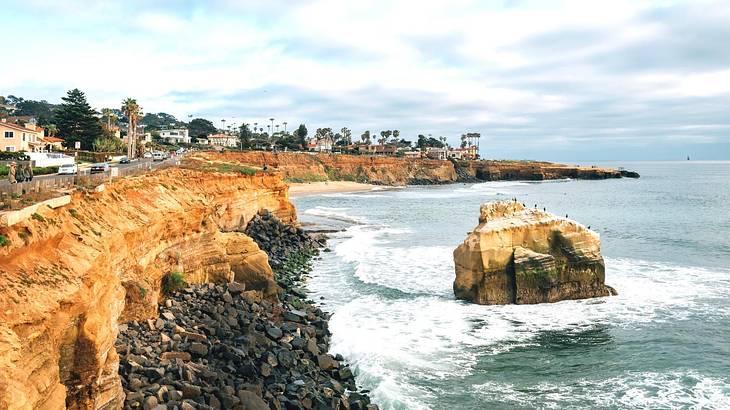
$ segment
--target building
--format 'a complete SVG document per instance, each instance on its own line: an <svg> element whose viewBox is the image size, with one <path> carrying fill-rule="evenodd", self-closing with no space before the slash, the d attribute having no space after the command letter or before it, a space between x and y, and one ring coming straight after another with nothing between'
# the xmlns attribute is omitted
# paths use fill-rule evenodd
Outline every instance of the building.
<svg viewBox="0 0 730 410"><path fill-rule="evenodd" d="M209 138L203 137L198 137L197 140L197 144L204 145L209 145L210 143L208 139Z"/></svg>
<svg viewBox="0 0 730 410"><path fill-rule="evenodd" d="M428 147L426 149L426 156L431 159L446 160L448 157L448 149L446 148Z"/></svg>
<svg viewBox="0 0 730 410"><path fill-rule="evenodd" d="M213 146L228 147L235 147L238 145L239 141L237 137L233 135L218 133L220 134L214 134L208 135L207 140L208 138L208 144Z"/></svg>
<svg viewBox="0 0 730 410"><path fill-rule="evenodd" d="M319 139L311 139L307 146L309 151L322 152L331 152L333 147L333 143L332 139L328 138L323 138Z"/></svg>
<svg viewBox="0 0 730 410"><path fill-rule="evenodd" d="M3 151L16 152L22 151L29 152L39 152L43 150L45 145L44 140L44 129L36 126L34 122L28 122L23 125L9 122L3 118L0 122L0 147Z"/></svg>
<svg viewBox="0 0 730 410"><path fill-rule="evenodd" d="M478 159L479 155L478 154L478 148L475 146L468 146L470 147L458 148L454 148L449 150L449 158L471 160Z"/></svg>
<svg viewBox="0 0 730 410"><path fill-rule="evenodd" d="M422 157L422 155L421 151L417 150L413 151L403 151L403 156L406 158L414 159L418 159Z"/></svg>
<svg viewBox="0 0 730 410"><path fill-rule="evenodd" d="M57 151L61 151L64 149L62 144L64 140L60 138L54 137L42 137L43 147L43 151L48 152Z"/></svg>
<svg viewBox="0 0 730 410"><path fill-rule="evenodd" d="M366 146L364 152L371 155L394 156L398 149L396 145L392 144L386 144L384 145L370 145Z"/></svg>
<svg viewBox="0 0 730 410"><path fill-rule="evenodd" d="M160 138L170 143L176 144L179 143L191 143L188 129L184 128L180 128L176 129L166 129L158 131Z"/></svg>

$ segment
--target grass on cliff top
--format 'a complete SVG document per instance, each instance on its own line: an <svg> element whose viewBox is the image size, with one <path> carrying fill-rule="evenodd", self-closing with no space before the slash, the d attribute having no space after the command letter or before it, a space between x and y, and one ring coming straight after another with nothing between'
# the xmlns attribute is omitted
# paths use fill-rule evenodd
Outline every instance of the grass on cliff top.
<svg viewBox="0 0 730 410"><path fill-rule="evenodd" d="M300 174L295 175L297 176L292 176L285 178L285 182L290 183L301 183L320 182L324 182L329 180L327 176L320 175L315 173L304 173Z"/></svg>
<svg viewBox="0 0 730 410"><path fill-rule="evenodd" d="M199 170L207 172L233 173L237 173L248 176L252 176L261 171L257 169L237 164L223 163L194 163L196 164L187 163L182 167L185 168Z"/></svg>
<svg viewBox="0 0 730 410"><path fill-rule="evenodd" d="M0 235L0 247L8 246L10 243L9 239L3 235Z"/></svg>

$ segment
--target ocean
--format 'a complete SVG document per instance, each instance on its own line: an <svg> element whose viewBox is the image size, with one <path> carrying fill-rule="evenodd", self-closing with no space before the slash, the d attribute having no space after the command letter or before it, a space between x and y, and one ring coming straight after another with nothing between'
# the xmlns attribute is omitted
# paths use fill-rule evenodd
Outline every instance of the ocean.
<svg viewBox="0 0 730 410"><path fill-rule="evenodd" d="M328 194L294 199L301 222L345 230L331 235L329 249L316 262L308 286L311 298L331 313L332 353L341 353L355 368L359 384L372 391L373 400L384 409L452 409L635 408L658 409L692 408L715 409L730 408L730 162L619 162L598 164L639 171L641 178L598 181L495 182L382 189L364 193ZM606 266L606 282L620 293L615 297L534 305L482 306L455 300L452 289L454 274L452 251L477 224L480 203L513 198L589 225L600 234Z"/></svg>

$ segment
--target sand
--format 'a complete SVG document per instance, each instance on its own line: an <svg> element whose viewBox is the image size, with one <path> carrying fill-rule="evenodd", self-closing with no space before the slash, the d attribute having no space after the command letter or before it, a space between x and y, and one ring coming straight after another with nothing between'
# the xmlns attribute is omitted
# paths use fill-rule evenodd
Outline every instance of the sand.
<svg viewBox="0 0 730 410"><path fill-rule="evenodd" d="M376 186L371 184L343 181L328 181L324 182L300 183L289 183L290 188L289 191L290 197L298 197L321 194L328 193L336 193L359 192L369 191L373 190Z"/></svg>

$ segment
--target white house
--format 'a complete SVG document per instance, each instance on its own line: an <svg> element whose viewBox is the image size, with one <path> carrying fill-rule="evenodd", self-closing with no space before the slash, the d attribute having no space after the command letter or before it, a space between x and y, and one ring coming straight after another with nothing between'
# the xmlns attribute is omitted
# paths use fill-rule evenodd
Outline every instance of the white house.
<svg viewBox="0 0 730 410"><path fill-rule="evenodd" d="M170 129L160 130L159 133L160 137L170 143L190 143L191 139L189 135L188 129L182 128L177 129Z"/></svg>
<svg viewBox="0 0 730 410"><path fill-rule="evenodd" d="M207 137L209 145L227 147L235 147L238 145L239 141L237 137L232 135L224 134L212 134Z"/></svg>

